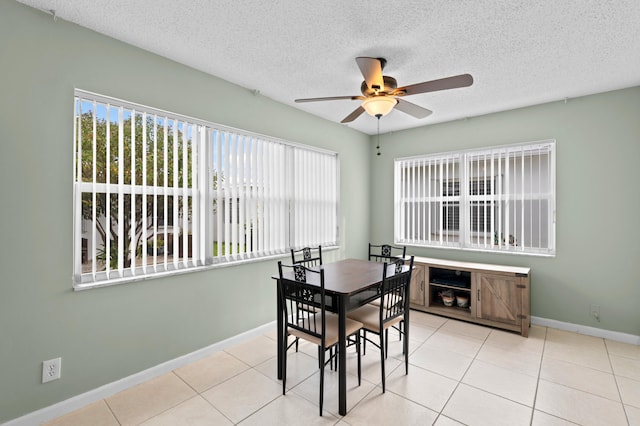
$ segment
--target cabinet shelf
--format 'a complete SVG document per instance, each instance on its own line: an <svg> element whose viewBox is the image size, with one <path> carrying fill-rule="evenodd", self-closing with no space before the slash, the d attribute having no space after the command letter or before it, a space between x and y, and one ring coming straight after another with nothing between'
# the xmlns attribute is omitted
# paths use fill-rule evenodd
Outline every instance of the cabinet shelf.
<svg viewBox="0 0 640 426"><path fill-rule="evenodd" d="M449 307L445 306L442 304L433 304L428 307L428 312L435 314L468 321L472 320L471 312L469 308L460 308L455 306Z"/></svg>
<svg viewBox="0 0 640 426"><path fill-rule="evenodd" d="M455 291L463 291L470 292L472 288L468 287L462 287L455 285L449 285L440 283L436 283L430 282L428 286L433 287L451 289Z"/></svg>

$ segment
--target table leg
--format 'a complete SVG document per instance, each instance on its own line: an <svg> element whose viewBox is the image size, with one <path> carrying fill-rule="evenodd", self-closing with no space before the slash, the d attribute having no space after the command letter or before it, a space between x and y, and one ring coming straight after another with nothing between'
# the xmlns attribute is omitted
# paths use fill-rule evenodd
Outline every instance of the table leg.
<svg viewBox="0 0 640 426"><path fill-rule="evenodd" d="M282 380L282 372L283 344L286 340L286 337L284 335L284 326L283 309L282 302L280 297L281 289L281 284L280 280L277 280L277 310L276 314L277 320L277 376L278 380Z"/></svg>
<svg viewBox="0 0 640 426"><path fill-rule="evenodd" d="M347 391L346 380L346 307L346 299L343 295L339 301L339 331L338 354L339 356L338 360L339 380L339 414L343 416L347 414L347 399L346 395Z"/></svg>

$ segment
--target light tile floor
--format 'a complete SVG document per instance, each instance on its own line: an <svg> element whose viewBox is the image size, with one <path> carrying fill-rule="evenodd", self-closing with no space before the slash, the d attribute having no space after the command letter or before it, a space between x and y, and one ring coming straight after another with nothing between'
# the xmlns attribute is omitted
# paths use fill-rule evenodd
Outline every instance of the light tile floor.
<svg viewBox="0 0 640 426"><path fill-rule="evenodd" d="M348 353L348 414L343 417L337 414L337 374L327 367L325 377L324 414L318 415L319 378L316 347L302 342L299 352L290 351L288 357L287 394L282 396L282 382L276 379L276 331L271 332L124 391L47 423L48 426L77 425L286 425L444 425L640 425L640 346L633 345L537 326L531 327L529 339L516 334L412 311L409 374L405 376L400 343L392 332L387 369L386 393L382 395L379 351L370 345L363 359L362 385L357 385L355 352Z"/></svg>

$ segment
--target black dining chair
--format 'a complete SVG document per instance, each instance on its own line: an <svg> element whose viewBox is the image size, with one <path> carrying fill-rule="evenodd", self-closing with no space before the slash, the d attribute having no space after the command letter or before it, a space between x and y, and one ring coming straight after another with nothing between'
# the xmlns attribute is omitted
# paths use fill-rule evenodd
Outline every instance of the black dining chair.
<svg viewBox="0 0 640 426"><path fill-rule="evenodd" d="M392 264L391 268L398 264L404 264L406 253L406 246L394 246L387 244L376 245L369 243L368 260L378 262ZM376 299L371 302L374 306L379 306L380 300ZM397 325L399 326L393 327L400 330L402 328L402 324ZM399 339L402 340L402 331L399 334ZM363 353L366 353L366 341Z"/></svg>
<svg viewBox="0 0 640 426"><path fill-rule="evenodd" d="M349 313L348 318L363 323L363 335L365 342L368 341L380 349L382 382L383 394L385 391L385 360L388 354L388 332L389 328L398 326L404 336L403 351L405 362L405 374L408 374L408 339L406 338L409 325L407 321L404 321L405 313L408 313L409 305L409 289L414 258L412 255L408 265L397 265L397 269L391 276L387 268L383 268L383 277L380 287L381 301L379 306L367 304ZM379 335L379 341L375 342L367 337L367 332Z"/></svg>
<svg viewBox="0 0 640 426"><path fill-rule="evenodd" d="M369 243L368 261L372 261L390 263L398 259L404 259L406 255L406 246L393 246L388 244L376 245Z"/></svg>
<svg viewBox="0 0 640 426"><path fill-rule="evenodd" d="M304 247L304 248L297 250L291 249L291 258L293 264L301 264L308 267L314 267L322 265L322 247L318 246L317 248Z"/></svg>
<svg viewBox="0 0 640 426"><path fill-rule="evenodd" d="M322 247L318 246L317 248L305 247L301 249L297 250L291 249L291 258L292 264L297 265L302 265L308 267L316 267L322 265ZM295 342L294 340L296 352L298 352L299 346L299 341L296 337ZM298 311L305 310L301 307L299 307ZM315 308L312 312L316 312Z"/></svg>
<svg viewBox="0 0 640 426"><path fill-rule="evenodd" d="M388 276L393 274L397 271L400 271L402 266L405 264L405 259L404 254L403 257L392 257L380 256L378 262L383 262L387 265L386 270ZM402 336L403 320L401 320L399 324L392 325L394 329L398 330L399 334L399 340L402 340ZM379 307L381 303L381 298L379 297L375 299L368 303L376 307ZM366 339L363 346L363 354L366 354ZM403 254L405 253L406 249L407 248L403 248ZM378 295L381 290L382 289L378 288ZM379 247L385 247L383 246L376 246Z"/></svg>
<svg viewBox="0 0 640 426"><path fill-rule="evenodd" d="M332 357L337 355L337 347L339 337L338 322L338 315L327 311L327 299L325 295L324 270L315 270L302 265L284 265L279 260L278 265L280 282L279 295L284 312L281 313L284 319L284 336L292 335L318 346L318 355L320 367L320 384L319 405L320 415L322 417L324 389L324 369L326 364L332 361ZM355 341L357 356L358 382L360 386L361 380L360 333L363 323L346 318L345 332L347 337L353 336ZM284 338L282 350L282 376L283 396L286 391L286 371L288 342ZM330 352L329 359L325 360L326 350L336 348Z"/></svg>

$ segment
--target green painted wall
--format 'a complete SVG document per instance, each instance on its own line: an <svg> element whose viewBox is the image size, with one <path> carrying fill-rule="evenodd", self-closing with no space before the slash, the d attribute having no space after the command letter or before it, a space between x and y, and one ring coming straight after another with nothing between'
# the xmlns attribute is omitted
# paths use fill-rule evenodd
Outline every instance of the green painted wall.
<svg viewBox="0 0 640 426"><path fill-rule="evenodd" d="M557 139L557 224L556 228L557 254L555 258L472 252L459 250L410 248L412 254L440 258L532 267L531 307L533 316L640 336L640 204L640 86L627 89L562 101L457 121L382 135L381 140L382 156L374 154L375 139L371 144L371 207L372 215L370 233L372 242L391 241L393 237L393 210L392 206L394 158L463 149L548 139ZM590 316L590 304L599 304L601 308L601 323Z"/></svg>
<svg viewBox="0 0 640 426"><path fill-rule="evenodd" d="M81 292L72 292L72 132L73 88L79 88L227 125L340 152L341 164L341 248L328 254L331 259L366 256L366 242L392 241L393 158L405 156L552 138L557 139L557 257L548 258L430 249L410 249L418 255L532 267L532 315L539 317L640 335L640 248L640 198L636 183L640 181L640 88L635 88L399 132L382 136L382 156L375 156L376 139L290 108L221 80L87 30L9 0L0 0L0 192L1 196L0 223L0 423L82 393L269 322L275 319L275 290L269 276L276 271L273 260ZM62 380L40 384L41 361L62 356ZM601 304L601 323L589 316L589 304ZM252 294L252 311L236 309L244 304L246 294Z"/></svg>
<svg viewBox="0 0 640 426"><path fill-rule="evenodd" d="M275 285L269 277L277 271L274 260L80 292L72 292L72 141L73 89L79 88L247 130L337 151L341 160L341 249L326 253L327 258L365 257L369 228L369 137L339 124L319 119L211 76L106 37L9 0L0 0L0 193L2 197L0 219L0 423L104 385L275 320ZM41 385L41 361L62 356L62 379Z"/></svg>

